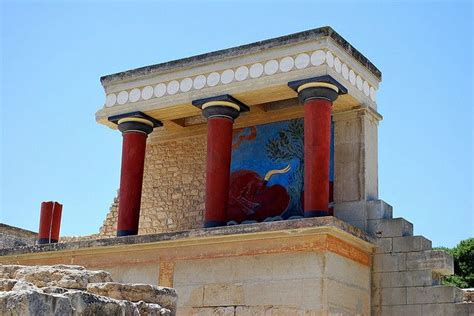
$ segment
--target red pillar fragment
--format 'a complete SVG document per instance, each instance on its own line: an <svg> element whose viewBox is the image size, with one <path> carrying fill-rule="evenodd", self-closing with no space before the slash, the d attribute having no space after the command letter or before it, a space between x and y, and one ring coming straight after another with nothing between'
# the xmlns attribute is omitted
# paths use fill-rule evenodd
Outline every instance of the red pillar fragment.
<svg viewBox="0 0 474 316"><path fill-rule="evenodd" d="M49 201L47 202L42 202L41 207L40 220L38 236L38 244L57 243L59 239L60 227L62 211L62 204L57 202Z"/></svg>

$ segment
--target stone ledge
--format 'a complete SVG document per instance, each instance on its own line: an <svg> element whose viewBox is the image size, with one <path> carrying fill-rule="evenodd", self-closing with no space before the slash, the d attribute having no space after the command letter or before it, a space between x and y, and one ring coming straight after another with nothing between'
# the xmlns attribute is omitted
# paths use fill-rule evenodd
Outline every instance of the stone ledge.
<svg viewBox="0 0 474 316"><path fill-rule="evenodd" d="M167 233L119 237L63 243L40 245L25 247L20 247L16 249L0 249L0 262L2 256L12 256L17 255L39 253L75 250L91 248L110 247L127 245L144 244L171 241L178 241L190 239L221 237L233 235L241 235L271 232L285 231L288 233L295 233L302 230L317 229L335 229L343 232L357 240L371 244L375 244L375 239L361 230L346 223L334 217L323 217L272 222L265 222L253 224L205 228Z"/></svg>

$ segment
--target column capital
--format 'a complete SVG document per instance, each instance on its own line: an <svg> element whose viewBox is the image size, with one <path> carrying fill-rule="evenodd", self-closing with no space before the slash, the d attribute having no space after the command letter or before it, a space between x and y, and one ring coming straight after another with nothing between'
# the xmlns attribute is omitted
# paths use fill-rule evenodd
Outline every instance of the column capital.
<svg viewBox="0 0 474 316"><path fill-rule="evenodd" d="M111 116L107 119L110 121L118 125L118 129L123 133L134 131L149 134L152 132L155 127L163 126L162 122L158 120L139 111L132 112Z"/></svg>
<svg viewBox="0 0 474 316"><path fill-rule="evenodd" d="M294 90L298 93L299 102L303 103L311 99L325 99L333 102L337 99L338 95L347 94L347 89L335 79L328 75L323 76L315 77L294 81L288 82L288 86Z"/></svg>
<svg viewBox="0 0 474 316"><path fill-rule="evenodd" d="M214 117L221 117L228 118L234 120L239 116L240 112L245 112L249 111L249 107L240 101L230 95L226 94L192 101L192 104L202 110L204 116L208 119Z"/></svg>

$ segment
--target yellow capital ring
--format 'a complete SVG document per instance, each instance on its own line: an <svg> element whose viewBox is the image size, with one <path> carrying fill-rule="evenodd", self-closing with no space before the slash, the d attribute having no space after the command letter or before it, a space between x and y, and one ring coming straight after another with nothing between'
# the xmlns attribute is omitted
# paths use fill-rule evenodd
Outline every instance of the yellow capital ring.
<svg viewBox="0 0 474 316"><path fill-rule="evenodd" d="M135 117L126 117L128 118L123 118L118 121L118 124L129 122L138 122L146 124L152 127L154 127L153 123L150 121L146 119Z"/></svg>
<svg viewBox="0 0 474 316"><path fill-rule="evenodd" d="M338 93L339 91L338 87L332 84L324 82L311 82L302 85L298 87L297 91L298 93L307 88L311 88L320 87L332 89Z"/></svg>
<svg viewBox="0 0 474 316"><path fill-rule="evenodd" d="M240 107L237 105L231 102L227 101L209 101L211 102L207 102L202 105L202 110L204 110L206 108L214 106L221 106L233 108L239 111L240 111Z"/></svg>

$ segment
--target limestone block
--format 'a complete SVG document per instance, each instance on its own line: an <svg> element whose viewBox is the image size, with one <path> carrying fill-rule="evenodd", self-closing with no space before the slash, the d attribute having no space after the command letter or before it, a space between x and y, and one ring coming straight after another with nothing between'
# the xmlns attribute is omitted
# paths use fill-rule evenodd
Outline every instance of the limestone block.
<svg viewBox="0 0 474 316"><path fill-rule="evenodd" d="M454 304L455 306L455 311L454 315L465 316L473 316L474 314L474 302L468 302L470 303L465 302L463 303L458 303Z"/></svg>
<svg viewBox="0 0 474 316"><path fill-rule="evenodd" d="M361 223L371 219L391 219L393 211L392 206L391 206L382 200L374 200L368 201L363 200L359 201L338 202L334 204L334 215L344 221L352 224L355 223Z"/></svg>
<svg viewBox="0 0 474 316"><path fill-rule="evenodd" d="M422 307L422 314L424 315L437 316L454 315L458 315L460 316L464 314L456 314L456 304L450 303L446 303L448 304L423 304Z"/></svg>
<svg viewBox="0 0 474 316"><path fill-rule="evenodd" d="M294 307L272 306L236 306L235 311L235 316L284 316L288 315L303 316L316 316L323 315L321 311L304 310L300 308Z"/></svg>
<svg viewBox="0 0 474 316"><path fill-rule="evenodd" d="M380 305L402 305L407 303L407 288L401 287L403 288L382 288L380 291L381 298L380 303Z"/></svg>
<svg viewBox="0 0 474 316"><path fill-rule="evenodd" d="M338 202L334 204L334 216L344 221L349 223L366 221L368 216L367 213L367 201L349 201L347 202Z"/></svg>
<svg viewBox="0 0 474 316"><path fill-rule="evenodd" d="M402 218L396 218L393 219L368 220L368 232L377 236L378 237L392 237L413 236L413 224Z"/></svg>
<svg viewBox="0 0 474 316"><path fill-rule="evenodd" d="M393 252L411 252L429 250L432 248L432 242L426 238L422 236L407 236L403 237L393 237Z"/></svg>
<svg viewBox="0 0 474 316"><path fill-rule="evenodd" d="M31 290L0 292L0 315L22 316L27 315L72 315L73 311L73 308L68 298L58 295L53 295L42 293L40 291L29 289Z"/></svg>
<svg viewBox="0 0 474 316"><path fill-rule="evenodd" d="M402 315L409 316L422 316L422 305L397 305L395 306L383 306L382 309L382 314L380 315L387 316L385 315L392 316L398 316ZM425 315L428 316L430 315Z"/></svg>
<svg viewBox="0 0 474 316"><path fill-rule="evenodd" d="M140 283L147 284L158 285L158 279L160 267L158 263L151 263L149 264L124 264L117 266L111 267L107 267L107 270L111 275L114 281L122 283Z"/></svg>
<svg viewBox="0 0 474 316"><path fill-rule="evenodd" d="M324 283L323 279L307 279L303 280L298 280L264 281L244 283L243 285L244 295L244 305L252 306L271 305L293 307L298 307L315 310L322 309L322 299Z"/></svg>
<svg viewBox="0 0 474 316"><path fill-rule="evenodd" d="M139 315L154 316L171 315L175 315L175 312L171 311L168 309L164 308L158 304L148 303L146 303L142 301L133 304L135 305L135 306L139 314Z"/></svg>
<svg viewBox="0 0 474 316"><path fill-rule="evenodd" d="M393 207L389 204L382 200L373 200L365 202L367 203L367 218L368 220L373 219L389 219L393 218Z"/></svg>
<svg viewBox="0 0 474 316"><path fill-rule="evenodd" d="M236 309L232 306L228 307L216 307L202 308L198 308L192 309L192 313L187 315L199 316L234 316L235 310Z"/></svg>
<svg viewBox="0 0 474 316"><path fill-rule="evenodd" d="M373 261L373 272L385 272L398 271L402 271L406 270L406 253L397 253L395 254L389 253L387 254L375 254Z"/></svg>
<svg viewBox="0 0 474 316"><path fill-rule="evenodd" d="M244 304L244 295L243 288L242 284L232 284L229 283L225 284L210 284L204 286L203 306L223 306L240 305Z"/></svg>
<svg viewBox="0 0 474 316"><path fill-rule="evenodd" d="M137 308L133 303L126 301L120 301L101 296L94 295L83 291L73 291L62 294L71 301L75 311L78 315L137 315Z"/></svg>
<svg viewBox="0 0 474 316"><path fill-rule="evenodd" d="M333 113L334 127L334 139L335 145L334 156L335 166L334 175L335 179L334 184L334 198L336 202L364 200L373 200L378 198L378 188L377 129L378 121L382 117L366 108L359 108L352 110Z"/></svg>
<svg viewBox="0 0 474 316"><path fill-rule="evenodd" d="M178 304L179 307L198 307L203 306L203 302L204 290L203 286L197 285L174 285L179 297Z"/></svg>
<svg viewBox="0 0 474 316"><path fill-rule="evenodd" d="M356 264L355 262L351 260L330 252L326 253L326 273L323 277L333 280L342 282L348 285L354 286L363 289L370 290L370 284L371 272L369 267L360 264Z"/></svg>
<svg viewBox="0 0 474 316"><path fill-rule="evenodd" d="M372 278L372 284L379 287L384 288L400 287L415 286L429 286L433 285L433 279L431 270L420 270L418 271L409 271L391 272L387 272L373 273Z"/></svg>
<svg viewBox="0 0 474 316"><path fill-rule="evenodd" d="M329 307L329 312L335 314L342 313L352 315L368 315L370 312L370 289L365 289L354 286L350 286L342 282L329 279L326 280L327 288L327 299Z"/></svg>
<svg viewBox="0 0 474 316"><path fill-rule="evenodd" d="M236 306L235 311L235 316L250 316L259 315L257 316L263 315L261 316L267 315L271 315L271 311L272 307L270 306Z"/></svg>
<svg viewBox="0 0 474 316"><path fill-rule="evenodd" d="M292 280L302 278L318 278L322 276L324 267L324 256L320 253L294 253L290 254L278 254L220 258L178 261L175 266L175 274L174 285L201 284L216 284L244 282L246 280Z"/></svg>
<svg viewBox="0 0 474 316"><path fill-rule="evenodd" d="M108 282L112 281L109 273L105 271L91 271L79 266L58 265L48 266L18 266L0 265L0 277L8 276L10 278L29 282L39 287L51 286L55 286L73 289L85 289L88 283L101 282Z"/></svg>
<svg viewBox="0 0 474 316"><path fill-rule="evenodd" d="M452 255L444 251L440 250L430 250L426 251L406 253L406 266L408 270L421 270L430 269L433 271L442 275L450 275L454 273L454 264Z"/></svg>
<svg viewBox="0 0 474 316"><path fill-rule="evenodd" d="M17 280L9 279L0 279L0 291L10 291L15 285L18 281Z"/></svg>
<svg viewBox="0 0 474 316"><path fill-rule="evenodd" d="M407 288L407 304L433 304L461 302L463 297L462 290L456 287L452 286L433 286L429 287L411 287Z"/></svg>
<svg viewBox="0 0 474 316"><path fill-rule="evenodd" d="M171 288L144 284L126 284L111 282L106 283L94 283L88 284L87 289L88 293L110 297L119 300L126 300L134 302L145 301L143 302L158 304L170 310L175 314L177 302L177 294L175 290Z"/></svg>
<svg viewBox="0 0 474 316"><path fill-rule="evenodd" d="M384 253L388 253L392 252L393 243L393 239L391 238L377 238L376 241L377 249L376 247L375 253L380 254Z"/></svg>

